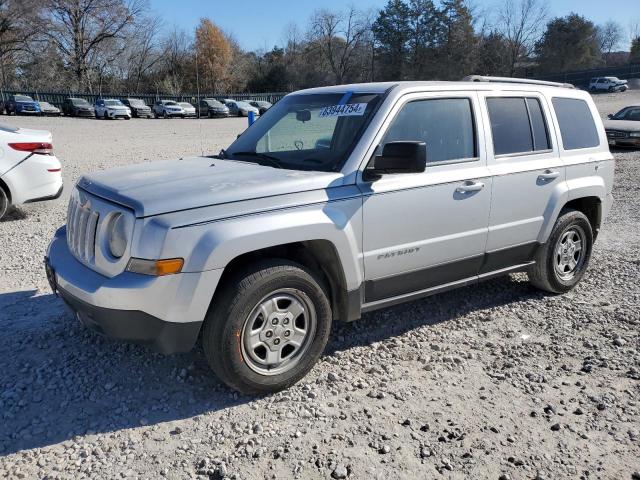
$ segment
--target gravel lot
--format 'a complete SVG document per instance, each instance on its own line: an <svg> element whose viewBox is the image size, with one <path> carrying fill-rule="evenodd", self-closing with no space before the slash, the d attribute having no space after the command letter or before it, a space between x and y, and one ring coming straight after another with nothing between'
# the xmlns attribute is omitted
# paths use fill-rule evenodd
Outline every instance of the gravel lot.
<svg viewBox="0 0 640 480"><path fill-rule="evenodd" d="M590 270L578 289L565 296L547 296L527 286L525 275L516 275L366 315L360 322L336 325L325 356L304 381L287 391L265 398L242 397L223 386L209 371L201 349L185 355L160 356L142 347L112 342L82 328L49 291L40 261L54 230L64 222L69 191L81 173L139 161L218 151L246 126L246 119L210 120L138 120L113 122L58 118L0 117L2 123L52 130L56 152L63 163L66 192L60 201L23 206L0 224L0 425L0 478L351 478L355 479L438 478L548 479L563 478L640 479L640 151L616 151L617 167L614 208L596 245ZM596 96L603 117L630 102L640 103L640 91Z"/></svg>

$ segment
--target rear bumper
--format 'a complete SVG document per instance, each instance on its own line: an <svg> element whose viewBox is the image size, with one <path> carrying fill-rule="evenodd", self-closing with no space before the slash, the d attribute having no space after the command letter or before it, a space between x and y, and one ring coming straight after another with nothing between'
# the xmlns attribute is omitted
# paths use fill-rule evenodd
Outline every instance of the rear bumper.
<svg viewBox="0 0 640 480"><path fill-rule="evenodd" d="M61 171L61 165L58 159L52 155L45 155L33 154L5 174L2 178L8 185L12 196L12 203L16 205L20 204L54 199L59 197L62 192L63 182Z"/></svg>

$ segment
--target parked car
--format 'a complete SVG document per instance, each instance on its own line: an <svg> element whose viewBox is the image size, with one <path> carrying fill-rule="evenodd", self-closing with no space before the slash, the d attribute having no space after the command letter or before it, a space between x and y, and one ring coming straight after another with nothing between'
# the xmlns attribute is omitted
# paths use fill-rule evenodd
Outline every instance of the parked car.
<svg viewBox="0 0 640 480"><path fill-rule="evenodd" d="M222 381L244 393L274 392L298 382L313 366L326 346L333 320L353 321L365 313L513 272L527 272L532 285L554 294L569 292L580 282L590 261L593 243L611 207L614 163L596 107L589 93L550 82L473 77L474 81L375 83L318 88L289 94L214 159L188 158L177 161L148 162L82 176L71 195L67 225L57 231L47 251L47 271L53 288L87 326L111 337L146 343L165 353L189 351L200 335L207 360Z"/></svg>
<svg viewBox="0 0 640 480"><path fill-rule="evenodd" d="M229 108L225 105L217 100L209 98L200 100L198 108L200 117L207 117L211 118L216 117L229 117Z"/></svg>
<svg viewBox="0 0 640 480"><path fill-rule="evenodd" d="M95 118L95 110L93 106L86 100L81 98L68 98L63 101L62 110L63 114L76 117L88 117Z"/></svg>
<svg viewBox="0 0 640 480"><path fill-rule="evenodd" d="M132 111L118 99L98 99L95 104L95 114L96 118L109 119L113 119L122 118L126 120L130 120L132 116Z"/></svg>
<svg viewBox="0 0 640 480"><path fill-rule="evenodd" d="M591 79L589 85L589 91L623 92L628 89L627 80L622 80L616 77L597 77Z"/></svg>
<svg viewBox="0 0 640 480"><path fill-rule="evenodd" d="M254 101L249 101L248 103L259 110L259 114L262 115L270 108L273 106L270 102L264 101L252 100Z"/></svg>
<svg viewBox="0 0 640 480"><path fill-rule="evenodd" d="M640 147L640 105L633 105L624 108L615 114L608 114L609 120L605 121L604 124L609 144L613 146L632 147Z"/></svg>
<svg viewBox="0 0 640 480"><path fill-rule="evenodd" d="M128 98L123 100L122 99L122 103L130 109L133 117L140 118L152 118L152 110L143 100L139 99L132 98Z"/></svg>
<svg viewBox="0 0 640 480"><path fill-rule="evenodd" d="M253 112L256 116L259 115L259 109L247 103L242 101L228 100L225 104L229 109L230 115L235 116L248 116L249 112Z"/></svg>
<svg viewBox="0 0 640 480"><path fill-rule="evenodd" d="M25 95L9 95L4 102L4 112L9 115L14 114L32 114L38 115L41 113L39 104L29 96Z"/></svg>
<svg viewBox="0 0 640 480"><path fill-rule="evenodd" d="M153 109L153 113L155 118L164 117L162 118L180 117L184 118L185 114L184 110L177 102L170 100L159 100L154 103Z"/></svg>
<svg viewBox="0 0 640 480"><path fill-rule="evenodd" d="M60 109L56 107L48 102L42 101L39 102L39 104L41 115L48 116L59 116L62 114Z"/></svg>
<svg viewBox="0 0 640 480"><path fill-rule="evenodd" d="M0 148L3 153L0 157L0 219L4 216L12 205L50 200L57 198L61 195L63 186L60 161L53 155L52 133L45 131L17 128L0 125Z"/></svg>
<svg viewBox="0 0 640 480"><path fill-rule="evenodd" d="M178 105L183 108L185 117L193 117L195 118L197 116L195 107L191 104L187 102L179 102Z"/></svg>

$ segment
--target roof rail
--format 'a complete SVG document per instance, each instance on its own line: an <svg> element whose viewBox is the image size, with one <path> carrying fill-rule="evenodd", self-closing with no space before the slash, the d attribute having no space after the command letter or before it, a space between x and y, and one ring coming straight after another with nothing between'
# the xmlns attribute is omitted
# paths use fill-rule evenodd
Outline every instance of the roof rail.
<svg viewBox="0 0 640 480"><path fill-rule="evenodd" d="M463 78L463 81L480 82L512 83L519 84L526 84L550 86L566 88L575 88L573 84L538 80L507 77L481 76L482 75L470 75Z"/></svg>

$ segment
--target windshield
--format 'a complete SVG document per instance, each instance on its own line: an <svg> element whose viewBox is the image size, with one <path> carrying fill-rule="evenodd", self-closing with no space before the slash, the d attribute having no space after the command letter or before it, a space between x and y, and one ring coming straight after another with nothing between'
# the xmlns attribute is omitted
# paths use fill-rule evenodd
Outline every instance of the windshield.
<svg viewBox="0 0 640 480"><path fill-rule="evenodd" d="M106 106L123 106L123 104L118 100L105 100L104 102Z"/></svg>
<svg viewBox="0 0 640 480"><path fill-rule="evenodd" d="M141 107L145 107L146 105L142 100L136 99L129 99L129 104L132 106Z"/></svg>
<svg viewBox="0 0 640 480"><path fill-rule="evenodd" d="M243 108L253 108L253 106L246 102L240 101L236 102L235 102L238 107Z"/></svg>
<svg viewBox="0 0 640 480"><path fill-rule="evenodd" d="M81 99L71 99L72 104L78 106L87 106L89 105L87 100Z"/></svg>
<svg viewBox="0 0 640 480"><path fill-rule="evenodd" d="M224 105L216 100L205 100L205 101L209 106L214 107L220 108L224 107Z"/></svg>
<svg viewBox="0 0 640 480"><path fill-rule="evenodd" d="M16 102L32 102L33 100L31 97L22 95L16 95L14 98Z"/></svg>
<svg viewBox="0 0 640 480"><path fill-rule="evenodd" d="M182 102L178 104L184 108L193 108L193 106L189 103L185 102Z"/></svg>
<svg viewBox="0 0 640 480"><path fill-rule="evenodd" d="M623 109L614 115L611 119L618 120L623 120L640 121L640 106L636 107L628 107Z"/></svg>
<svg viewBox="0 0 640 480"><path fill-rule="evenodd" d="M246 131L224 153L223 158L268 164L282 168L298 170L339 171L374 114L381 100L381 95L377 94L317 94L295 95L286 97L271 108L267 114Z"/></svg>
<svg viewBox="0 0 640 480"><path fill-rule="evenodd" d="M178 104L176 102L172 101L165 101L164 104L170 106L178 106Z"/></svg>

